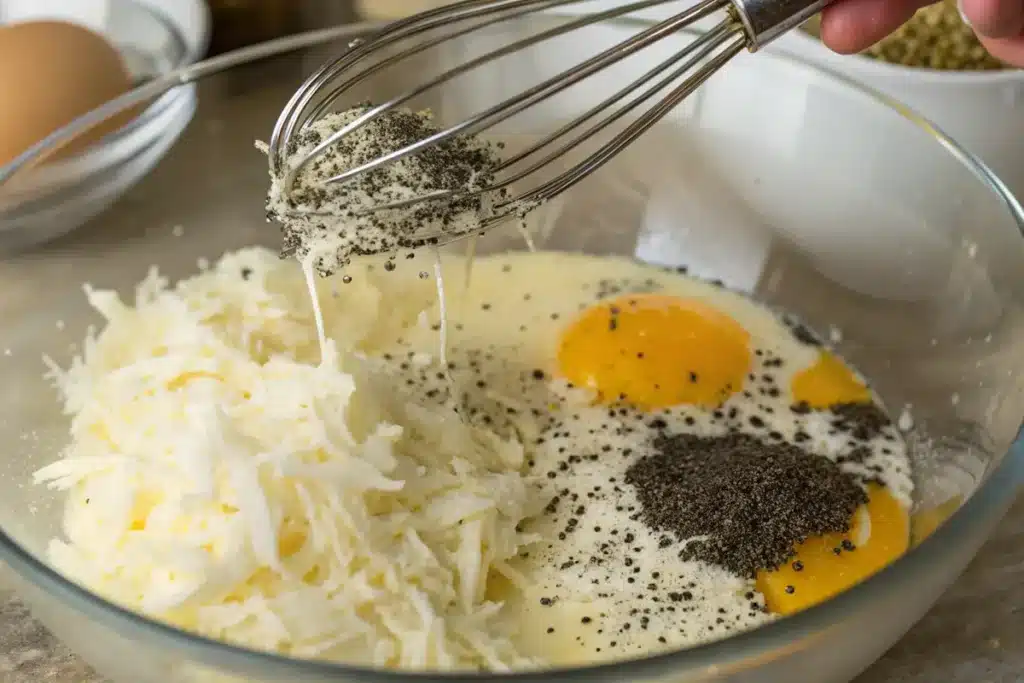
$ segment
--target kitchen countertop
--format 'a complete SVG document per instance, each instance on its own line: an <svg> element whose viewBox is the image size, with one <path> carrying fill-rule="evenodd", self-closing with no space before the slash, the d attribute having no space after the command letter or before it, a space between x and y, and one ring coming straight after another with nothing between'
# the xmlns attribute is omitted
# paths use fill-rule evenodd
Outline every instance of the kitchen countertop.
<svg viewBox="0 0 1024 683"><path fill-rule="evenodd" d="M1023 497L1010 512L967 571L916 627L877 663L854 683L1007 683L1024 680L1024 501ZM89 667L72 654L29 614L25 606L6 588L4 567L0 564L0 683L104 683ZM323 16L316 16L311 23L323 24Z"/></svg>

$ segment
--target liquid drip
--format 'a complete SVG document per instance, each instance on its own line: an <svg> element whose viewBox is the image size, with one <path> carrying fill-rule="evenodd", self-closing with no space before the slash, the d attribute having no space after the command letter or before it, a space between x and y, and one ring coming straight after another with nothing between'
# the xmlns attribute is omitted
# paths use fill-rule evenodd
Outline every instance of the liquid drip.
<svg viewBox="0 0 1024 683"><path fill-rule="evenodd" d="M323 316L316 288L316 274L314 268L314 258L308 256L301 260L301 267L310 297L316 327L321 359L319 364L322 366L329 363L329 358L327 350L327 341Z"/></svg>
<svg viewBox="0 0 1024 683"><path fill-rule="evenodd" d="M449 384L454 396L454 390L448 370L447 350L448 346L448 319L440 250L434 246L434 268L439 310L439 360L444 372L448 375Z"/></svg>

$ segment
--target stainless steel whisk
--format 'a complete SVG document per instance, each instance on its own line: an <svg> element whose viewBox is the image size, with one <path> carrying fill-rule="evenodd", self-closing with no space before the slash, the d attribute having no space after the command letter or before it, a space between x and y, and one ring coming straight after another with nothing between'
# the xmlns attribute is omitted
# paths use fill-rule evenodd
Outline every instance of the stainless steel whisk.
<svg viewBox="0 0 1024 683"><path fill-rule="evenodd" d="M586 178L646 132L744 48L753 52L817 13L832 0L701 0L698 4L668 18L526 90L419 141L331 177L325 183L342 183L457 136L478 134L716 12L724 13L721 21L685 47L593 107L499 164L495 183L473 192L442 191L409 200L373 206L367 212L397 208L424 201L449 201L481 193L504 190L544 168L626 116L637 112L635 118L594 152L558 175L497 204L497 214L480 229L513 214L518 207L552 198ZM440 44L496 24L562 6L584 3L588 0L465 0L391 23L372 36L350 43L348 52L325 64L306 80L288 102L277 120L268 148L272 170L284 174L286 194L293 188L297 174L328 148L376 118L461 75L513 53L596 23L679 0L642 0L576 18L523 39L499 47L455 67L406 92L374 106L324 140L290 168L285 169L285 151L305 125L324 115L338 98L373 75ZM400 50L361 70L362 63L396 46Z"/></svg>

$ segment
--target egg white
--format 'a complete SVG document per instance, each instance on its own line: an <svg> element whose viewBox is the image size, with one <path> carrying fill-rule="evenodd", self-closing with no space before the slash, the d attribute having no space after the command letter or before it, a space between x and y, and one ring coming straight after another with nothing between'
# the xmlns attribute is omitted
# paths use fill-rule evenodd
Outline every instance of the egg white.
<svg viewBox="0 0 1024 683"><path fill-rule="evenodd" d="M798 341L779 316L751 299L706 282L624 259L553 252L520 253L476 258L468 279L466 261L447 256L443 267L447 304L447 373L437 365L441 315L434 302L376 358L407 378L406 386L424 401L458 401L466 418L524 441L540 493L560 502L529 526L542 539L511 568L520 581L494 587L498 598L508 601L509 617L522 621L521 644L527 654L552 663L566 665L635 656L707 642L770 620L751 581L705 563L679 560L679 546L659 547L660 535L629 519L640 507L635 493L623 483L628 466L651 451L652 430L641 416L613 416L606 407L593 405L591 393L560 380L556 355L560 336L580 312L603 298L627 293L657 292L700 301L734 318L750 335L751 353L783 359L781 366L769 368L774 386L787 389L775 398L753 391L733 395L721 410L760 416L790 443L798 430L811 434L808 449L836 460L853 446L833 429L826 413L793 415L788 389L795 373L814 364L821 349ZM394 271L382 272L379 263L363 274L384 291L383 299L417 307L436 298L432 271L424 258L399 261ZM875 457L868 463L843 463L842 467L853 475L878 475L899 499L909 501L911 485L905 451L891 440L874 444ZM682 405L657 414L672 431L708 436L725 434L728 425L710 410ZM667 596L678 593L683 586L688 599L677 603ZM569 469L563 465L568 453L581 456ZM591 559L603 543L600 565Z"/></svg>

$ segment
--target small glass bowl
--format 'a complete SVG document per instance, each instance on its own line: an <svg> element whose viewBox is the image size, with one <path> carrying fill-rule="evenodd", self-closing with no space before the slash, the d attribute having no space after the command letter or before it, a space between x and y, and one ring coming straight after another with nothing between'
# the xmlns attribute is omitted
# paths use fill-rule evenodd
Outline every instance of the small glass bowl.
<svg viewBox="0 0 1024 683"><path fill-rule="evenodd" d="M196 88L192 85L166 91L153 99L125 126L72 157L32 167L10 180L0 201L0 252L21 250L70 232L105 210L146 174L163 156L181 133L196 109ZM103 33L122 54L136 87L144 87L201 58L206 43L205 28L200 36L185 36L182 27L152 4L123 0L113 0ZM35 158L34 165L46 158L45 153ZM45 141L38 148L45 148L49 143Z"/></svg>

